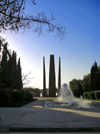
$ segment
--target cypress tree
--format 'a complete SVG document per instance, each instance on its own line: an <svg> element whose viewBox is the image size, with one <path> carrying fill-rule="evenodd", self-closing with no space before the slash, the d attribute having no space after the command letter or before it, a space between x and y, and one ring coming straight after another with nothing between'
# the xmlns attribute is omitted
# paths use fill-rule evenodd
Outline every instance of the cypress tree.
<svg viewBox="0 0 100 134"><path fill-rule="evenodd" d="M17 84L17 88L18 90L22 89L23 85L22 87L22 82L21 69L20 62L20 58L18 59L17 70L16 68L17 76L16 74L17 78L16 80Z"/></svg>
<svg viewBox="0 0 100 134"><path fill-rule="evenodd" d="M17 88L17 82L16 69L16 63L17 65L16 60L16 52L13 51L12 56L12 88L15 89Z"/></svg>
<svg viewBox="0 0 100 134"><path fill-rule="evenodd" d="M7 54L5 50L3 50L2 53L1 66L1 85L0 83L1 88L7 88Z"/></svg>
<svg viewBox="0 0 100 134"><path fill-rule="evenodd" d="M8 88L13 89L12 84L12 57L9 57L9 59L7 63L8 64L7 68L8 67L7 71L8 70L7 76L8 74L8 82L7 86L8 84Z"/></svg>
<svg viewBox="0 0 100 134"><path fill-rule="evenodd" d="M99 85L98 84L98 76L97 72L98 72L97 62L95 62L91 68L91 87L92 91L97 90L98 90Z"/></svg>
<svg viewBox="0 0 100 134"><path fill-rule="evenodd" d="M8 88L13 90L14 89L21 89L22 87L22 81L21 70L20 61L20 57L18 60L18 64L16 59L17 57L16 51L15 53L14 50L11 56L11 53L9 57L6 50L7 49L7 45L5 44L6 49L3 49L2 54L2 58L0 62L0 88Z"/></svg>

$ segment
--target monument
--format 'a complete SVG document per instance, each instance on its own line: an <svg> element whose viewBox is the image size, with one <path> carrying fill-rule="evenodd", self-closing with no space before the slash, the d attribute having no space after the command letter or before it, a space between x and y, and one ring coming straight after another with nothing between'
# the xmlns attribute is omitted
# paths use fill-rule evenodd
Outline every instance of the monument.
<svg viewBox="0 0 100 134"><path fill-rule="evenodd" d="M58 93L61 87L61 61L59 56L58 70Z"/></svg>
<svg viewBox="0 0 100 134"><path fill-rule="evenodd" d="M55 80L56 82L55 77L55 68L54 55L50 55L50 59L49 74L49 90L46 90L46 81L45 66L45 57L43 57L43 92L42 96L45 97L47 96L52 97L56 97L56 84ZM58 70L58 93L61 87L61 60L59 56Z"/></svg>
<svg viewBox="0 0 100 134"><path fill-rule="evenodd" d="M46 82L45 69L45 57L43 57L43 97L46 97Z"/></svg>
<svg viewBox="0 0 100 134"><path fill-rule="evenodd" d="M55 79L55 68L54 59L54 55L50 55L50 61L49 74L49 97L56 97L56 92Z"/></svg>

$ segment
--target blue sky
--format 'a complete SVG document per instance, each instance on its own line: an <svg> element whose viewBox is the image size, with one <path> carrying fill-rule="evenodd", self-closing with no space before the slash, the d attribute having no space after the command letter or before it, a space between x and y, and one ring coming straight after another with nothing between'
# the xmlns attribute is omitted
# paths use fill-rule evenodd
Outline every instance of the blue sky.
<svg viewBox="0 0 100 134"><path fill-rule="evenodd" d="M46 86L48 89L49 73L49 64L50 54L54 54L55 58L56 81L56 87L58 83L57 81L58 77L58 61L59 55L61 58L61 68L62 84L67 83L68 84L71 80L75 78L78 79L82 79L84 75L90 73L91 66L92 66L95 61L97 61L97 62L100 67L100 0L41 0L37 0L36 2L36 6L32 5L31 1L27 0L26 4L26 8L25 10L26 14L37 14L37 13L42 11L46 12L49 17L50 15L50 11L51 11L56 19L53 24L60 24L66 27L66 33L67 33L64 39L60 41L55 38L55 33L51 33L47 34L46 29L46 27L44 27L44 32L42 36L38 36L37 34L32 32L32 30L28 31L27 29L23 34L21 31L16 34L16 33L7 32L1 35L9 42L9 48L16 51L18 55L18 57L21 57L22 73L27 74L32 71L32 72L29 77L35 77L33 78L28 86L41 88L42 90L43 84L43 56L45 56L46 74Z"/></svg>

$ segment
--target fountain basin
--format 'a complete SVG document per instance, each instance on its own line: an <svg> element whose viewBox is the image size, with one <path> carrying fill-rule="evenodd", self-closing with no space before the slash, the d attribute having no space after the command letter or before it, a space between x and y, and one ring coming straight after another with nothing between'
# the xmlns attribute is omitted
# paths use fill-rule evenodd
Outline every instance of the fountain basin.
<svg viewBox="0 0 100 134"><path fill-rule="evenodd" d="M83 100L82 96L79 98L75 98L72 91L71 90L69 86L65 83L64 83L58 93L58 97L54 100L46 100L44 104L44 108L90 108L99 107L100 109L100 102L89 101Z"/></svg>
<svg viewBox="0 0 100 134"><path fill-rule="evenodd" d="M46 100L44 103L44 108L66 108L64 109L69 108L84 108L82 109L87 108L100 108L100 102L96 102L85 100L83 100L83 107L80 107L78 104L80 103L80 99L76 99L76 103L74 103L71 105L68 104L70 103L62 102L58 102L55 100Z"/></svg>

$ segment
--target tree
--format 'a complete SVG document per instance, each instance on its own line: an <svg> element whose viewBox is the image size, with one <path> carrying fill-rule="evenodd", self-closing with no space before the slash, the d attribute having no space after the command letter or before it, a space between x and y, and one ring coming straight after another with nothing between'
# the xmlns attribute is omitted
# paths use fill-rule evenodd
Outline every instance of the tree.
<svg viewBox="0 0 100 134"><path fill-rule="evenodd" d="M98 77L98 83L99 87L98 87L100 91L100 66L98 66L98 73L97 71Z"/></svg>
<svg viewBox="0 0 100 134"><path fill-rule="evenodd" d="M9 45L7 41L6 43L6 40L0 36L0 51L1 53L3 49L4 49L6 53L10 58L11 56L11 55L7 47ZM0 62L1 60L1 54L0 56Z"/></svg>
<svg viewBox="0 0 100 134"><path fill-rule="evenodd" d="M22 81L21 70L20 61L20 57L17 64L17 56L16 52L13 51L13 52L11 55L10 52L8 57L7 51L9 52L7 48L7 45L5 45L5 47L6 49L3 48L2 54L2 58L0 64L0 88L4 88L13 89L11 90L16 89L22 89ZM6 42L5 44L7 44Z"/></svg>
<svg viewBox="0 0 100 134"><path fill-rule="evenodd" d="M17 74L16 78L17 76L16 82L17 80L17 89L20 89L18 90L22 89L23 85L22 87L22 82L21 69L20 63L20 59L19 57L17 66L16 69L16 73L17 71L16 76Z"/></svg>
<svg viewBox="0 0 100 134"><path fill-rule="evenodd" d="M11 89L13 89L12 84L12 57L10 56L7 63L8 65L7 64L8 70L7 68L8 72L7 74L8 76L8 83L7 87Z"/></svg>
<svg viewBox="0 0 100 134"><path fill-rule="evenodd" d="M5 50L2 51L2 55L1 66L0 64L1 68L1 75L0 79L1 77L0 87L3 88L3 87L6 88L7 86L7 78L8 80L7 75L7 55Z"/></svg>
<svg viewBox="0 0 100 134"><path fill-rule="evenodd" d="M91 76L92 75L88 74L84 76L82 82L82 84L84 92L91 91Z"/></svg>
<svg viewBox="0 0 100 134"><path fill-rule="evenodd" d="M62 39L64 36L66 28L60 25L56 25L52 22L55 20L52 13L51 12L51 16L49 19L44 12L38 13L39 14L32 16L34 15L26 15L24 11L25 11L25 6L26 0L3 0L1 1L0 2L0 21L1 19L0 24L0 32L9 30L17 32L20 29L26 30L27 29L32 29L32 27L35 33L36 31L39 35L42 34L44 25L47 25L47 32L54 32L56 29L56 34L58 38ZM31 0L33 3L33 5L36 5L35 0Z"/></svg>
<svg viewBox="0 0 100 134"><path fill-rule="evenodd" d="M91 85L92 91L96 90L100 90L99 87L100 87L99 84L100 79L99 81L100 78L98 72L97 74L98 70L97 62L95 62L91 68L91 72L90 70L91 74Z"/></svg>
<svg viewBox="0 0 100 134"><path fill-rule="evenodd" d="M17 89L17 72L16 69L17 71L16 66L17 65L16 58L16 52L13 51L12 56L12 87L13 89Z"/></svg>
<svg viewBox="0 0 100 134"><path fill-rule="evenodd" d="M82 95L83 95L83 89L81 84L81 80L73 79L73 80L69 82L69 85L74 95L74 96L79 97Z"/></svg>

